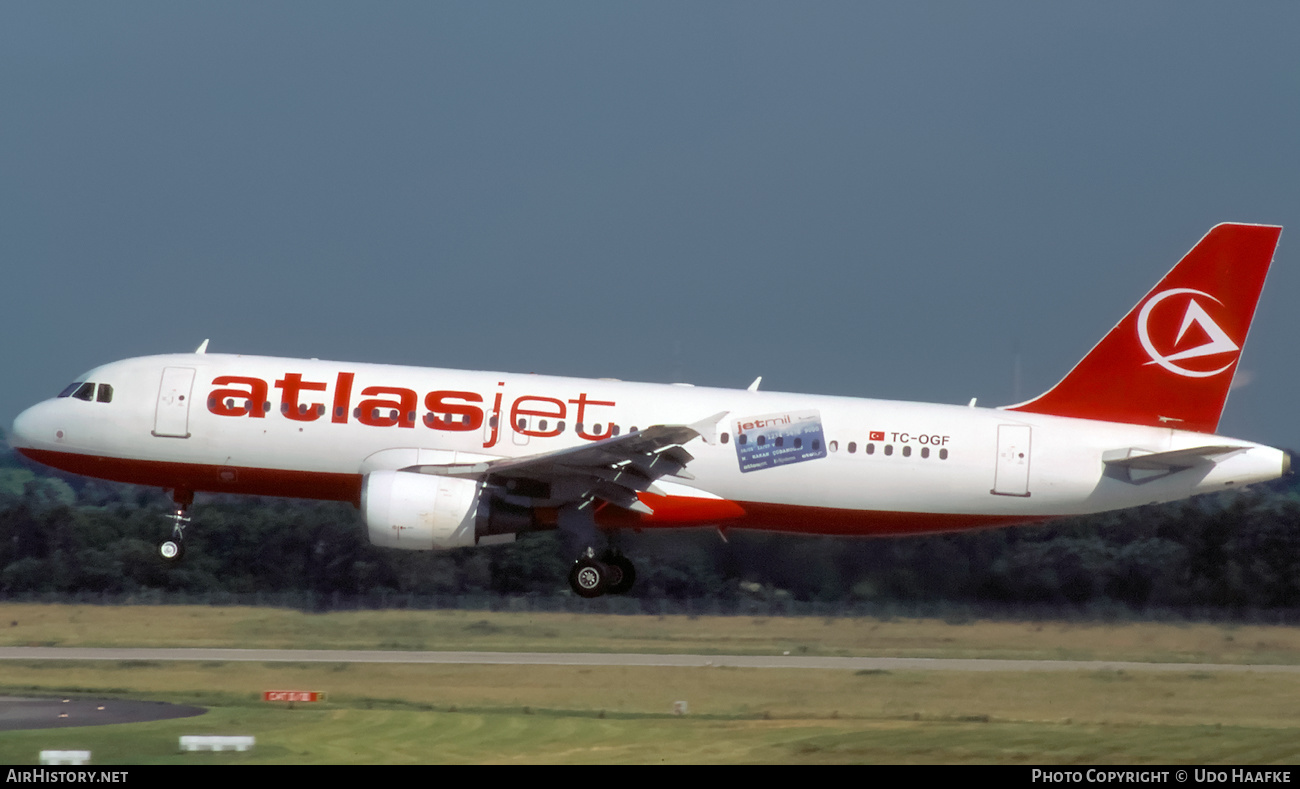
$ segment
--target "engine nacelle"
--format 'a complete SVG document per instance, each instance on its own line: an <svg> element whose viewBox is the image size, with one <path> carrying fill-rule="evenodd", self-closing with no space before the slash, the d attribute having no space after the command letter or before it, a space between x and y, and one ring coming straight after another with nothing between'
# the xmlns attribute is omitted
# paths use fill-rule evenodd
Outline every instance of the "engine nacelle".
<svg viewBox="0 0 1300 789"><path fill-rule="evenodd" d="M381 547L414 550L437 550L514 541L515 533L537 528L530 509L495 500L489 491L473 480L410 472L383 470L368 474L362 490L361 506L371 544Z"/></svg>

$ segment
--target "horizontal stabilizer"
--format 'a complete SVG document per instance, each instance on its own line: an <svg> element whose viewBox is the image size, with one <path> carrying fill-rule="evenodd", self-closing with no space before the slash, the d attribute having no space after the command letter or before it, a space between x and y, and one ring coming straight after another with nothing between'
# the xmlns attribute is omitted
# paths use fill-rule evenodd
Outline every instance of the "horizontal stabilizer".
<svg viewBox="0 0 1300 789"><path fill-rule="evenodd" d="M1144 484L1178 472L1200 467L1208 468L1229 455L1248 450L1248 447L1233 445L1208 445L1184 449L1159 452L1152 452L1134 447L1110 451L1103 454L1103 462L1106 467L1105 476L1132 484Z"/></svg>
<svg viewBox="0 0 1300 789"><path fill-rule="evenodd" d="M1248 447L1229 445L1211 445L1186 449L1161 452L1149 452L1136 448L1130 448L1108 452L1103 455L1103 462L1110 466L1146 470L1177 470L1214 462L1218 457L1249 448Z"/></svg>

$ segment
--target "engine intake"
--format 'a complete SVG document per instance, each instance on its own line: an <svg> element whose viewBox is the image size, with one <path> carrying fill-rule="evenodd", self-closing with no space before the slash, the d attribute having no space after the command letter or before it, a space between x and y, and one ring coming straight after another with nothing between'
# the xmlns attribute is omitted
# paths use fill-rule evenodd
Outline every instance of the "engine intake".
<svg viewBox="0 0 1300 789"><path fill-rule="evenodd" d="M361 507L371 543L380 547L414 550L440 550L513 541L517 532L538 529L532 508L507 503L494 495L491 489L473 480L409 472L384 470L368 474L362 490Z"/></svg>

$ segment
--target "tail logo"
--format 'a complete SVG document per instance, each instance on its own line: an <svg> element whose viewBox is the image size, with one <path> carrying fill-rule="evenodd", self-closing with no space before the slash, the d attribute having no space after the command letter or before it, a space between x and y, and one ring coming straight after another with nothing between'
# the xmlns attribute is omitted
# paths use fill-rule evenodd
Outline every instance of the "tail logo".
<svg viewBox="0 0 1300 789"><path fill-rule="evenodd" d="M1200 296L1222 306L1222 302L1205 292L1188 288L1176 288L1156 293L1142 308L1138 317L1138 335L1143 348L1151 359L1146 365L1156 364L1177 375L1194 378L1205 378L1218 375L1230 369L1236 361L1235 357L1223 366L1207 370L1189 369L1176 363L1188 360L1239 352L1240 348L1210 316L1196 297ZM1172 322L1168 316L1176 315L1176 302L1171 302L1157 312L1156 307L1168 299L1182 295L1188 296L1181 324L1170 346L1171 352L1182 340L1194 323L1209 340L1194 347L1165 354L1157 349L1151 338L1149 324L1155 312L1157 329L1169 329L1158 333L1166 336L1172 332Z"/></svg>

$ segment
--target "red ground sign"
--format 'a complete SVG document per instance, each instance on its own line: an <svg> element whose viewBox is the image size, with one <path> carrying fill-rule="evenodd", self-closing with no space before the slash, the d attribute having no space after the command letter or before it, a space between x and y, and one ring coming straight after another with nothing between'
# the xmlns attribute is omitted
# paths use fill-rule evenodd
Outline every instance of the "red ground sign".
<svg viewBox="0 0 1300 789"><path fill-rule="evenodd" d="M263 700L270 702L314 702L323 701L325 696L324 692L312 691L269 690L263 692Z"/></svg>

